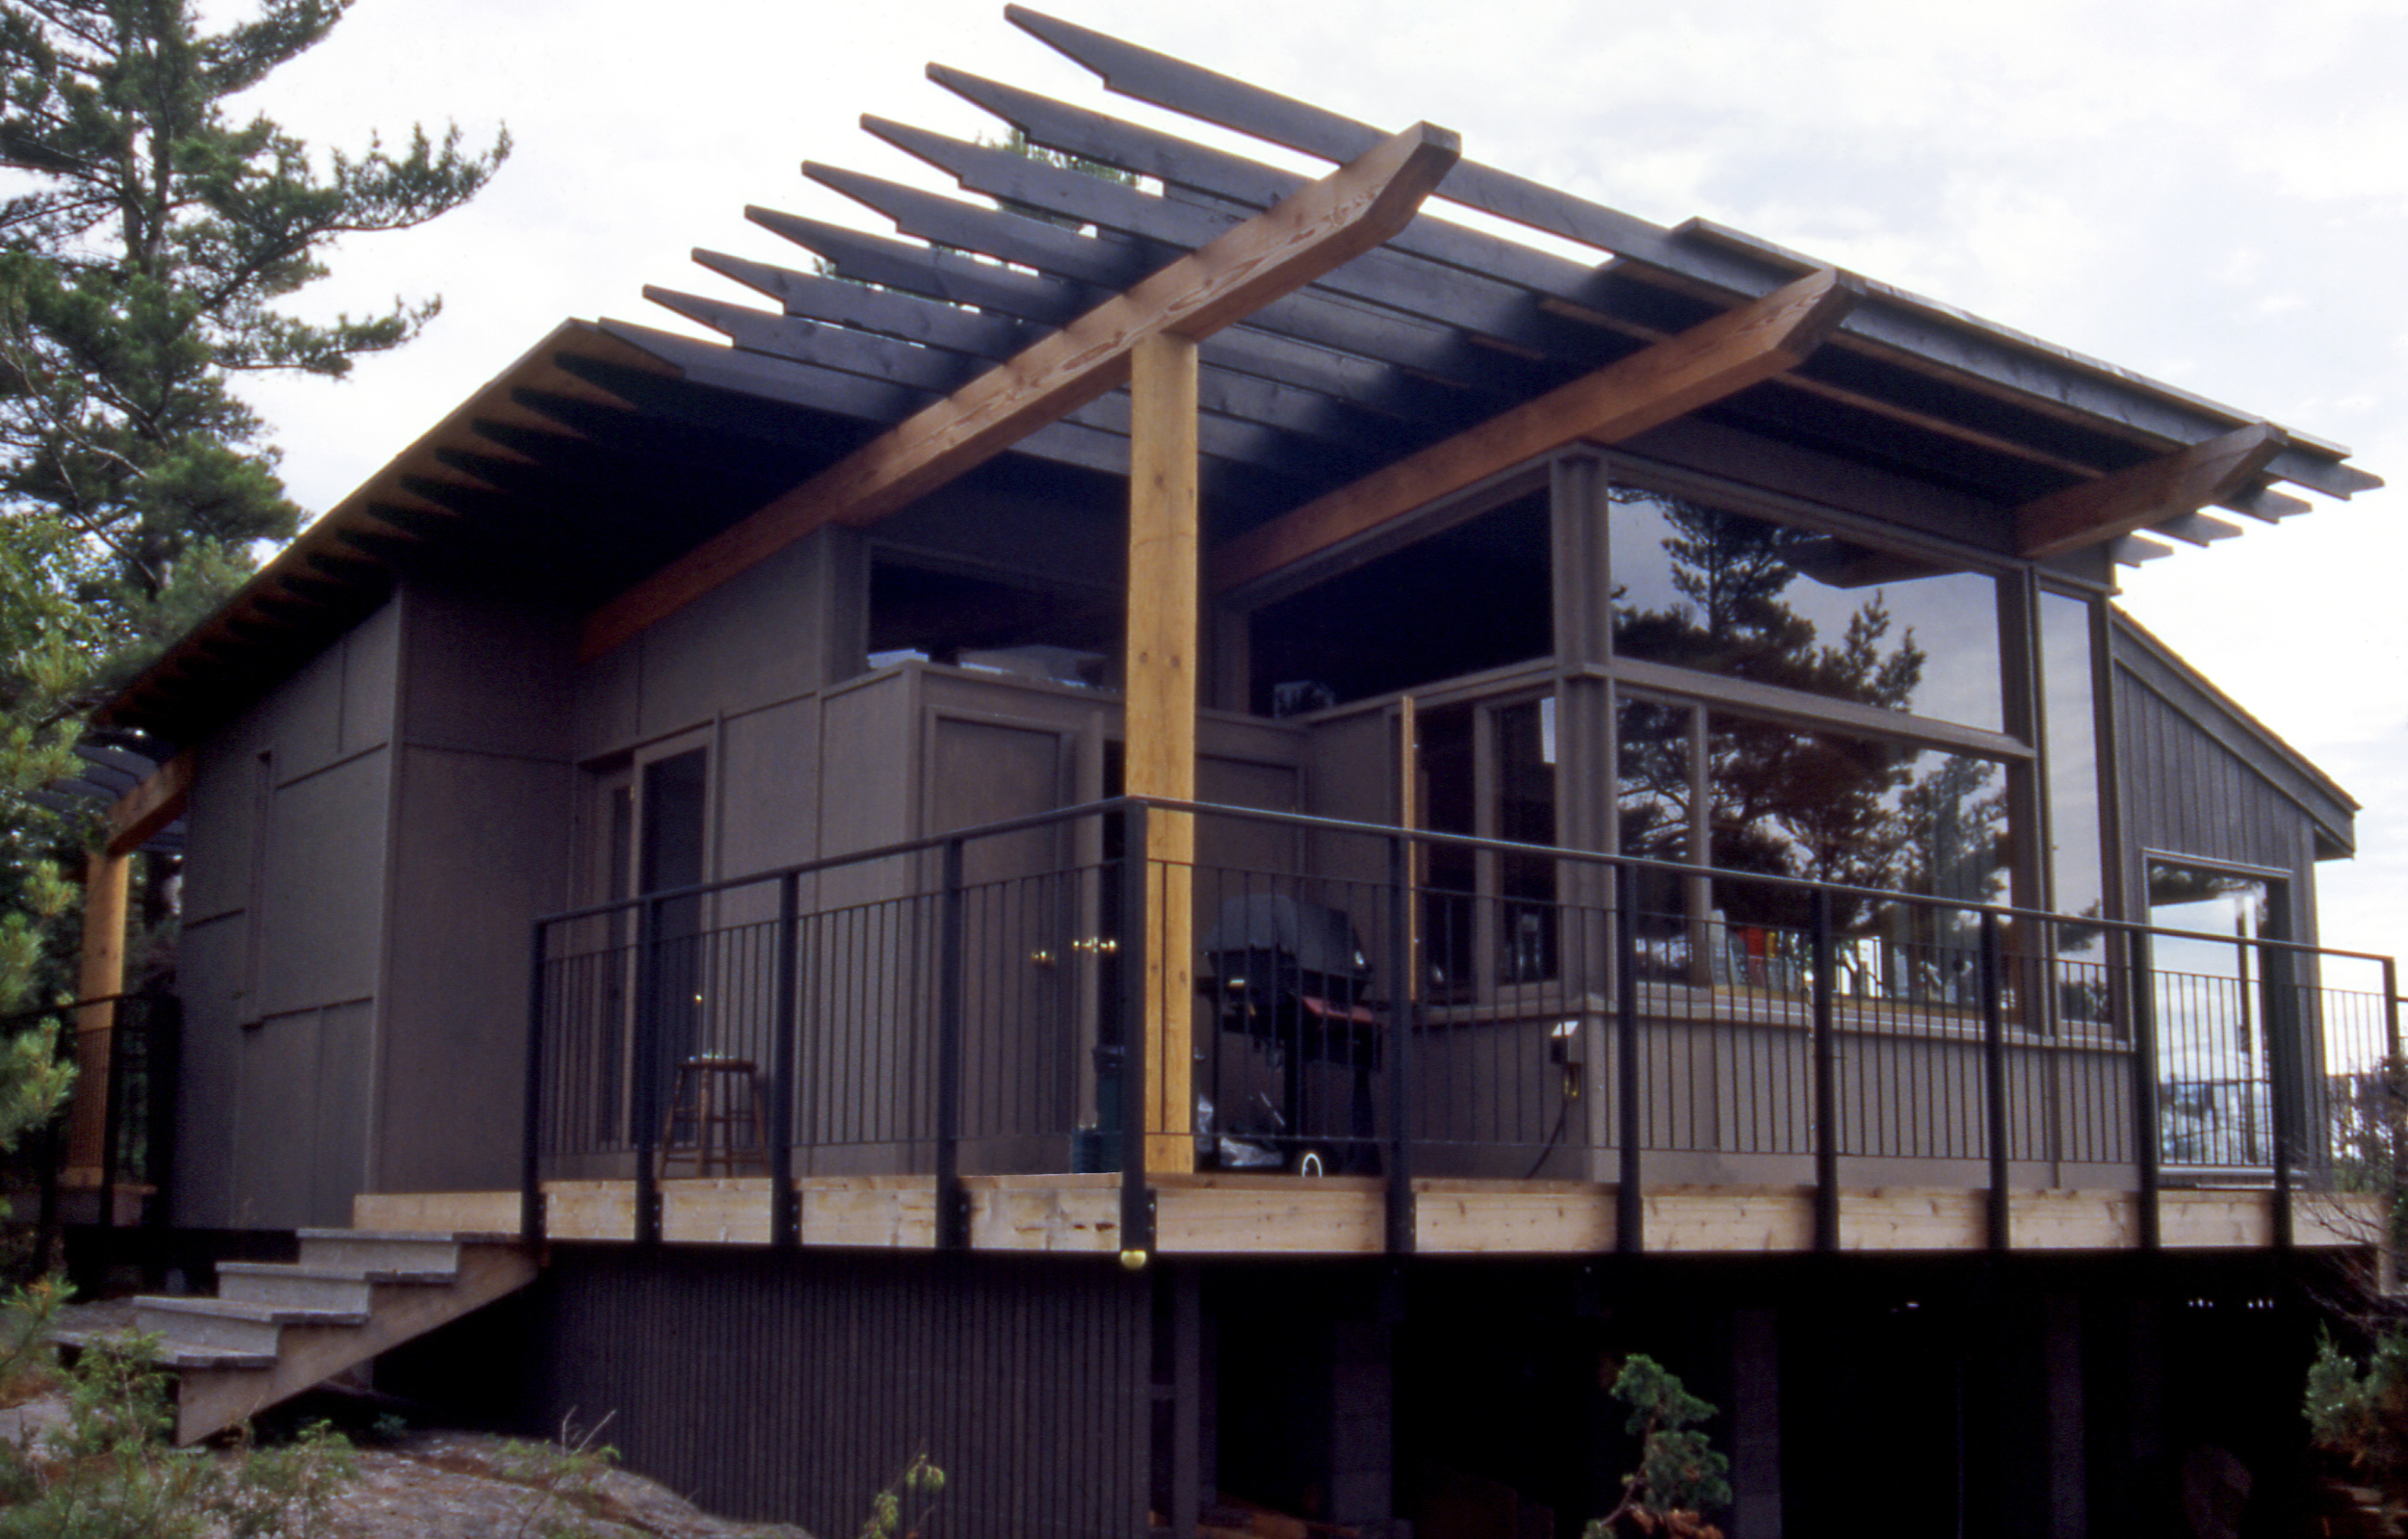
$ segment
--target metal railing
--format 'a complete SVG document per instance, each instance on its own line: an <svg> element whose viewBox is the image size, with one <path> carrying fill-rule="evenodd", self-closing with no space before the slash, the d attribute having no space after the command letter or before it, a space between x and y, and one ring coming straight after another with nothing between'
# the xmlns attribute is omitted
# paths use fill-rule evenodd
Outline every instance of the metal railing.
<svg viewBox="0 0 2408 1539"><path fill-rule="evenodd" d="M2142 1243L2156 1243L2157 1190L2167 1181L2256 1182L2275 1192L2281 1243L2294 1188L2354 1186L2395 1167L2401 1078L2395 965L2389 957L1540 847L1147 798L1121 798L553 916L534 927L522 1222L539 1231L543 1179L633 1180L639 1239L659 1238L661 1183L684 1170L771 1177L775 1239L796 1239L798 1175L934 1176L940 1243L967 1242L963 1175L1118 1170L1126 1244L1146 1248L1144 1134L1192 1141L1199 1165L1385 1176L1392 1249L1411 1248L1413 1176L1614 1183L1623 1246L1636 1249L1648 1184L1812 1185L1820 1243L1837 1244L1840 1179L1986 1189L1994 1243L2004 1243L2010 1186L2107 1186L2140 1191ZM1192 1049L1192 1096L1167 1104L1146 1066L1150 1018ZM1175 867L1143 858L1149 821L1191 819L1202 853ZM1148 968L1148 925L1182 892L1190 931ZM2153 948L2179 942L2183 968L2153 968Z"/></svg>
<svg viewBox="0 0 2408 1539"><path fill-rule="evenodd" d="M39 1229L47 1236L63 1217L64 1179L70 1167L92 1171L96 1209L91 1220L97 1228L118 1228L118 1194L136 1193L140 1225L165 1224L174 1151L174 1096L180 1046L181 1006L173 993L156 989L88 999L0 1018L0 1039L49 1024L60 1054L75 1060L84 1082L47 1125L27 1134L13 1162L37 1192ZM96 1079L103 1090L95 1106L91 1084Z"/></svg>

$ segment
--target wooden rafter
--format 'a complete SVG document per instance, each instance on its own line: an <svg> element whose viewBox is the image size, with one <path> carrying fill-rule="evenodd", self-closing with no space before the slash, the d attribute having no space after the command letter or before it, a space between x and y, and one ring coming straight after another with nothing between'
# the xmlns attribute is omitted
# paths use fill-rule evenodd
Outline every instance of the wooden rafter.
<svg viewBox="0 0 2408 1539"><path fill-rule="evenodd" d="M109 856L120 856L137 849L184 812L193 781L194 758L189 750L170 760L122 795L107 813L108 839L105 848Z"/></svg>
<svg viewBox="0 0 2408 1539"><path fill-rule="evenodd" d="M1215 554L1210 583L1217 593L1238 588L1376 529L1417 509L1539 455L1578 441L1612 442L1649 430L1795 366L1837 326L1862 292L1854 279L1827 269L1606 367L1293 510L1229 542Z"/></svg>
<svg viewBox="0 0 2408 1539"><path fill-rule="evenodd" d="M1388 140L1295 196L1181 258L913 416L619 596L589 618L580 643L583 658L595 658L820 527L874 523L1127 379L1131 348L1144 337L1160 334L1200 340L1374 248L1405 223L1460 155L1459 140L1449 131L1419 123Z"/></svg>
<svg viewBox="0 0 2408 1539"><path fill-rule="evenodd" d="M2259 421L2090 482L2079 483L2022 506L2015 514L2019 555L2035 560L2104 543L2149 527L2193 514L2207 506L2236 495L2290 445L2288 435L2271 424Z"/></svg>

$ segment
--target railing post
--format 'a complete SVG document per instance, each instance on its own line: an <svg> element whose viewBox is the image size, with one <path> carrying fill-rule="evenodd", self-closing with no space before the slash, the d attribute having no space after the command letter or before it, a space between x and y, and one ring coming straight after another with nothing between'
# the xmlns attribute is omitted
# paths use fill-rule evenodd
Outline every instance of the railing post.
<svg viewBox="0 0 2408 1539"><path fill-rule="evenodd" d="M2132 994L2131 999L2133 1060L2134 1157L2136 1161L2139 1248L2152 1253L2161 1248L2159 1161L2160 1136L2151 936L2146 930L2130 931Z"/></svg>
<svg viewBox="0 0 2408 1539"><path fill-rule="evenodd" d="M1412 1051L1416 993L1412 966L1412 847L1408 835L1399 831L1389 836L1390 944L1389 971L1392 1004L1387 1045L1391 1131L1385 1212L1387 1251L1394 1256L1412 1255L1416 1246L1416 1217L1410 1129Z"/></svg>
<svg viewBox="0 0 2408 1539"><path fill-rule="evenodd" d="M2390 1195L2395 1208L2403 1193L2408 1193L2408 1058L2403 1057L2396 959L2386 955L2381 961L2384 1002L2386 1057L2383 1084L2384 1135L2390 1144L2393 1186Z"/></svg>
<svg viewBox="0 0 2408 1539"><path fill-rule="evenodd" d="M2300 1115L2306 1106L2304 1045L2295 978L2296 953L2279 952L2280 981L2269 981L2267 947L2258 945L2256 960L2264 1026L2262 1035L2267 1069L2267 1085L2271 1108L2271 1150L2273 1181L2271 1222L2274 1248L2290 1251L2293 1244L2294 1161L2302 1144Z"/></svg>
<svg viewBox="0 0 2408 1539"><path fill-rule="evenodd" d="M1813 891L1811 954L1813 977L1812 1023L1816 1136L1815 1244L1818 1251L1834 1252L1840 1247L1838 1056L1833 1009L1834 957L1832 905L1828 890L1819 886Z"/></svg>
<svg viewBox="0 0 2408 1539"><path fill-rule="evenodd" d="M1628 1255L1644 1251L1640 1069L1641 1059L1637 994L1636 909L1638 886L1636 869L1625 861L1615 864L1614 975L1616 993L1616 1129L1618 1151L1618 1182L1616 1195L1616 1250Z"/></svg>
<svg viewBox="0 0 2408 1539"><path fill-rule="evenodd" d="M661 1086L661 1006L666 990L659 899L642 899L638 911L637 955L641 959L635 1022L636 1186L635 1240L645 1245L660 1239L662 1209L658 1165L659 1142L664 1123L674 1116Z"/></svg>
<svg viewBox="0 0 2408 1539"><path fill-rule="evenodd" d="M966 942L964 871L964 841L957 837L946 842L942 855L937 1064L936 1196L936 1245L944 1251L968 1248L968 1215L958 1164L962 1084L964 950Z"/></svg>
<svg viewBox="0 0 2408 1539"><path fill-rule="evenodd" d="M2010 1223L2008 1091L2002 966L2001 923L1996 911L1985 910L1980 914L1979 986L1983 1020L1987 1134L1989 1158L1988 1245L1995 1252L2006 1252L2012 1245Z"/></svg>
<svg viewBox="0 0 2408 1539"><path fill-rule="evenodd" d="M547 936L545 924L539 920L532 926L529 955L528 1013L523 1111L520 1224L520 1239L531 1243L544 1239L545 1216L540 1186L544 1057L544 1030L546 1014Z"/></svg>
<svg viewBox="0 0 2408 1539"><path fill-rule="evenodd" d="M799 877L790 870L780 880L776 951L771 1114L769 1131L772 1187L772 1236L773 1245L794 1246L799 1242L799 1196L794 1182L794 1108L800 1078L798 1052L799 977Z"/></svg>
<svg viewBox="0 0 2408 1539"><path fill-rule="evenodd" d="M111 1001L111 1024L105 1065L102 1141L100 1164L98 1226L105 1231L116 1228L116 1190L120 1173L119 1151L123 1131L122 1118L125 1090L121 1046L130 1023L122 996Z"/></svg>
<svg viewBox="0 0 2408 1539"><path fill-rule="evenodd" d="M1145 1172L1149 1114L1146 1069L1148 875L1147 809L1140 801L1123 801L1123 870L1117 955L1121 970L1122 1107L1120 1250L1123 1266L1142 1267L1150 1258L1155 1242L1152 1204Z"/></svg>

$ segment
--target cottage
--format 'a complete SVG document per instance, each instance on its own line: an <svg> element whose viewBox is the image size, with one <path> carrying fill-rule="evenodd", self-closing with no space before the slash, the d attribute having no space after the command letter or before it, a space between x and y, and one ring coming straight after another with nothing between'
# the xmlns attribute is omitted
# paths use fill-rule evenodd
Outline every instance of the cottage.
<svg viewBox="0 0 2408 1539"><path fill-rule="evenodd" d="M629 1460L722 1506L841 1532L916 1451L948 1471L939 1523L957 1534L1195 1532L1227 1495L1374 1533L1570 1532L1610 1504L1631 1452L1606 1388L1622 1354L1653 1353L1721 1407L1740 1536L1837 1531L1873 1500L1884 1530L2065 1534L2147 1529L2173 1510L2186 1455L2221 1447L2278 1484L2301 1279L2373 1249L2392 964L2316 948L2314 864L2352 850L2348 796L2111 605L2117 568L2378 485L2342 449L1697 220L1669 230L1478 163L1426 124L1393 136L1017 7L1009 18L1135 97L1332 164L1320 180L942 66L930 74L1039 148L970 143L874 117L869 130L958 178L965 201L813 163L806 173L893 222L900 239L752 209L809 260L698 256L766 305L647 291L724 343L616 322L564 324L334 509L108 708L175 756L124 814L186 813L175 1225L226 1236L328 1229L482 1236L455 1305L401 1304L327 1234L313 1268L229 1268L249 1303L169 1312L243 1337L249 1369L190 1361L187 1434L491 1296L509 1297L385 1358L380 1374L540 1425L606 1413ZM1555 237L1543 248L1448 220L1450 202ZM301 1296L348 1265L344 1304Z"/></svg>

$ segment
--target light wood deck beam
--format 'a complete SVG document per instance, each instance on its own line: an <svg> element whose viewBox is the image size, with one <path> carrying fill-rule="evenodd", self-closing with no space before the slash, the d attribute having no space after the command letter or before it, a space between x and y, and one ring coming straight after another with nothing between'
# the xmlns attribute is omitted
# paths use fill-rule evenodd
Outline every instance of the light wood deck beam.
<svg viewBox="0 0 2408 1539"><path fill-rule="evenodd" d="M194 757L188 749L163 765L118 798L107 815L108 837L105 848L109 855L126 855L138 848L185 812L194 775Z"/></svg>
<svg viewBox="0 0 2408 1539"><path fill-rule="evenodd" d="M870 524L909 504L1129 378L1131 350L1143 338L1161 333L1198 341L1370 249L1402 227L1461 154L1457 135L1424 122L1399 133L1333 173L1163 269L904 421L614 599L586 620L580 657L596 658L822 526Z"/></svg>
<svg viewBox="0 0 2408 1539"><path fill-rule="evenodd" d="M2044 558L2106 542L2167 521L2193 514L2209 505L2240 495L2248 483L2290 444L2284 430L2268 423L2259 422L2026 504L2015 512L2019 554L2029 559Z"/></svg>
<svg viewBox="0 0 2408 1539"><path fill-rule="evenodd" d="M1787 371L1802 361L1844 319L1863 292L1857 279L1826 269L1648 348L1317 499L1226 543L1213 558L1210 580L1216 593L1235 590L1375 530L1434 501L1543 454L1581 441L1610 443L1636 435Z"/></svg>

